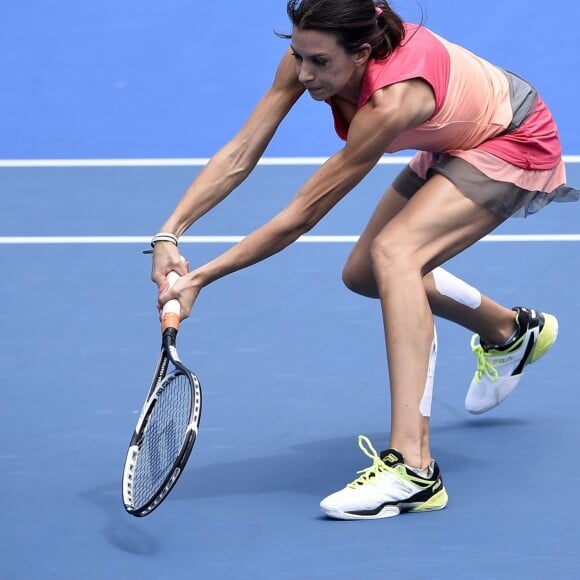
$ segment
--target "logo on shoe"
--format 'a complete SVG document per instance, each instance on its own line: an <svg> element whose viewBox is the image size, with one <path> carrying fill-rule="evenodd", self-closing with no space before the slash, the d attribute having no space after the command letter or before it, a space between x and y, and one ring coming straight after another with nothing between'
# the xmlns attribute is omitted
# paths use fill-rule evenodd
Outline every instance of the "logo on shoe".
<svg viewBox="0 0 580 580"><path fill-rule="evenodd" d="M499 358L495 358L494 356L494 361L493 361L495 365L500 365L509 363L513 361L515 359L514 358L510 356L511 357Z"/></svg>
<svg viewBox="0 0 580 580"><path fill-rule="evenodd" d="M390 464L394 464L398 462L400 460L399 459L395 454L391 453L390 453L383 457L383 461L386 463Z"/></svg>

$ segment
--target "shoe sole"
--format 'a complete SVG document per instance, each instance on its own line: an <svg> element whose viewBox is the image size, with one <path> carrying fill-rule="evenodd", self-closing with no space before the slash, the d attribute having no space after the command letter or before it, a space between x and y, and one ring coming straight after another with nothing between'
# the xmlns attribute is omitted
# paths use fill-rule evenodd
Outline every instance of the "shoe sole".
<svg viewBox="0 0 580 580"><path fill-rule="evenodd" d="M445 488L443 488L428 500L419 504L414 503L410 504L401 503L397 505L391 505L385 506L382 510L375 514L369 515L365 515L341 511L337 509L322 509L323 513L329 518L343 520L359 520L382 519L394 517L406 512L411 513L416 513L441 510L446 507L448 500L448 495Z"/></svg>

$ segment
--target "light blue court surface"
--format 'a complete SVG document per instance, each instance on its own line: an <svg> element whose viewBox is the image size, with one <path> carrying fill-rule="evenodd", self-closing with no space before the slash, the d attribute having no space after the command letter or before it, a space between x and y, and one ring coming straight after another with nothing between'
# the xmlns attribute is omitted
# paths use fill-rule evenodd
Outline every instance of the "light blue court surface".
<svg viewBox="0 0 580 580"><path fill-rule="evenodd" d="M126 516L121 502L120 483L125 450L152 372L159 343L154 286L148 281L150 259L140 253L145 244L1 243L0 252L5 269L0 347L4 386L0 417L1 577L12 580L140 579L226 579L475 578L480 579L577 578L580 570L577 442L580 438L577 345L579 252L578 205L555 205L526 220L511 220L497 234L576 234L576 241L482 241L453 262L453 271L508 305L530 305L558 315L561 326L559 341L547 357L529 369L520 387L501 407L479 418L468 415L462 403L474 366L467 332L442 321L432 423L433 451L442 468L451 501L444 511L369 522L332 522L319 517L318 500L353 479L368 462L356 446L356 435L366 433L379 449L386 445L389 413L387 376L378 303L352 295L341 285L340 274L351 243L298 243L273 259L207 287L180 333L181 354L200 376L205 395L200 436L186 471L169 499L147 519ZM141 235L152 231L198 169L197 168L55 168L1 169L0 188L6 195L0 223L4 243L11 236ZM244 234L282 206L313 167L261 167L217 212L200 221L191 234ZM380 166L311 234L356 235L396 167ZM183 253L196 264L224 250L225 244L183 244ZM570 165L570 182L580 183L578 166Z"/></svg>

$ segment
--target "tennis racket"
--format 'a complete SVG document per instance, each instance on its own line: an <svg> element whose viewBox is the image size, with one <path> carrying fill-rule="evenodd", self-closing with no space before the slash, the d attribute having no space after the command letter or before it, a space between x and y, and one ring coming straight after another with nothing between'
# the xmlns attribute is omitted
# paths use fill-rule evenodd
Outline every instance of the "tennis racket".
<svg viewBox="0 0 580 580"><path fill-rule="evenodd" d="M162 309L162 347L148 394L130 442L124 468L122 489L124 505L128 513L137 517L146 516L159 506L171 491L184 469L197 437L201 412L201 386L197 377L180 360L176 346L180 317L180 303L174 299L167 302ZM179 279L179 275L171 271L167 277L170 287Z"/></svg>

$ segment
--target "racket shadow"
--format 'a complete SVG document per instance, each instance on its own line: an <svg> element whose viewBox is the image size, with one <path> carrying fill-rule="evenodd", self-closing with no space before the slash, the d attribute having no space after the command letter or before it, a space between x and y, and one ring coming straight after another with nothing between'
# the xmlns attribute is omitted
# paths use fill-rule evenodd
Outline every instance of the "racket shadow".
<svg viewBox="0 0 580 580"><path fill-rule="evenodd" d="M133 523L124 511L119 498L119 483L103 484L92 488L80 494L83 499L95 506L105 513L107 517L107 522L103 529L103 535L107 542L116 549L126 553L142 556L150 556L159 553L162 549L160 541L155 537L145 531L137 522Z"/></svg>

